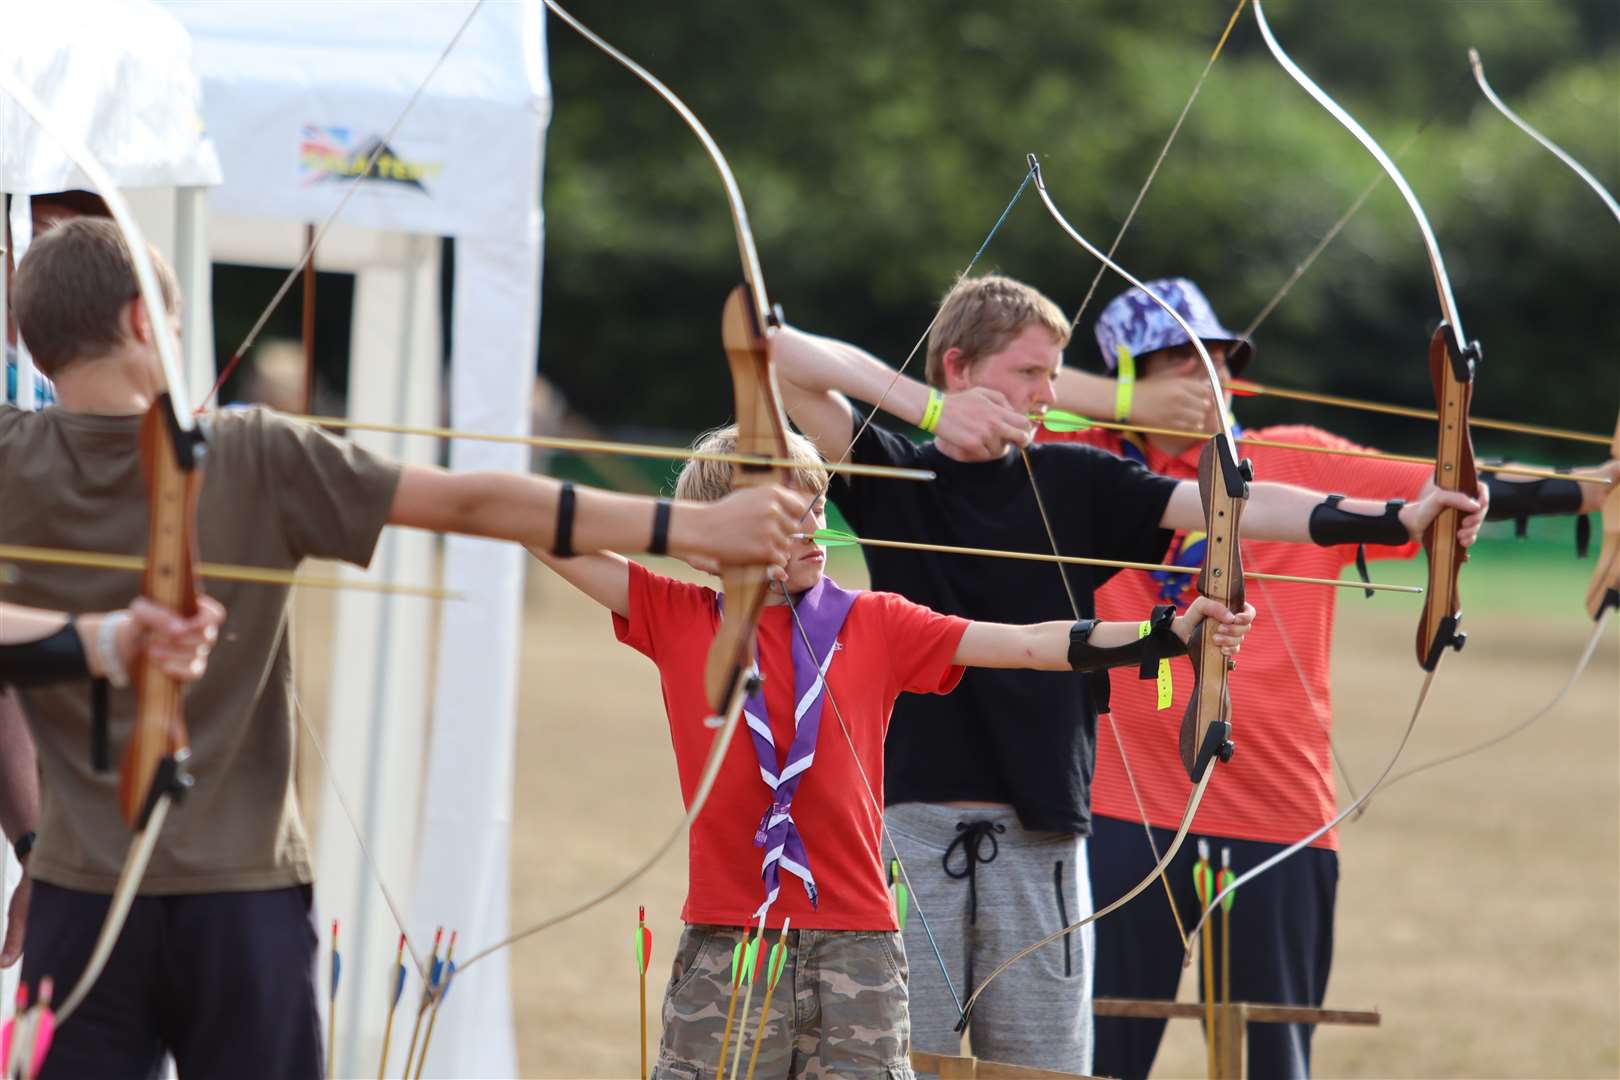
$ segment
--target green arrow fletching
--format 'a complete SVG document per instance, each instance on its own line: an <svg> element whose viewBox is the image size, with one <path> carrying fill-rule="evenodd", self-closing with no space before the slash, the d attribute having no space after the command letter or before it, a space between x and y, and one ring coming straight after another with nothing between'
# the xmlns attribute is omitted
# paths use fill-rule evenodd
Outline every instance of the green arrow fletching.
<svg viewBox="0 0 1620 1080"><path fill-rule="evenodd" d="M817 544L829 547L850 546L855 545L858 541L854 534L834 529L828 528L815 531L810 538Z"/></svg>
<svg viewBox="0 0 1620 1080"><path fill-rule="evenodd" d="M1068 411L1052 409L1047 411L1039 418L1041 423L1049 430L1054 432L1065 433L1089 429L1093 425L1090 419Z"/></svg>

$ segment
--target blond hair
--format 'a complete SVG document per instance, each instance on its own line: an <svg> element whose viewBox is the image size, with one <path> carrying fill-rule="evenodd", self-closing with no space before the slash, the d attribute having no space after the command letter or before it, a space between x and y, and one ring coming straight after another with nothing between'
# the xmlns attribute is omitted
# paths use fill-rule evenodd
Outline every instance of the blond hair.
<svg viewBox="0 0 1620 1080"><path fill-rule="evenodd" d="M1003 349L1028 328L1039 325L1050 331L1060 349L1068 344L1071 327L1059 306L1034 288L1002 275L988 275L958 281L942 300L938 317L930 331L926 363L927 383L942 389L946 384L944 354L952 348L960 349L966 362L970 365Z"/></svg>
<svg viewBox="0 0 1620 1080"><path fill-rule="evenodd" d="M735 463L692 458L682 467L675 484L674 494L677 499L705 502L719 501L733 491ZM801 491L818 495L826 490L828 475L824 461L812 442L803 435L788 431L788 457L796 463L789 471L788 484ZM713 454L737 454L737 427L728 425L701 435L693 446L695 452Z"/></svg>

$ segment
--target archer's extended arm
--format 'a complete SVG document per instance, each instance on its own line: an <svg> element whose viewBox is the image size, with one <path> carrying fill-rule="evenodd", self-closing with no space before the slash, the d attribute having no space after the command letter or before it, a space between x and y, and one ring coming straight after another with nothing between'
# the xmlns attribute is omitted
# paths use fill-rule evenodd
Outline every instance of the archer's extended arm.
<svg viewBox="0 0 1620 1080"><path fill-rule="evenodd" d="M672 502L561 483L550 478L498 472L453 473L433 466L404 466L388 519L390 524L511 541L565 556L575 553L610 550L705 555L723 563L756 564L784 561L807 499L783 487L762 486L739 491L715 503Z"/></svg>
<svg viewBox="0 0 1620 1080"><path fill-rule="evenodd" d="M1146 654L1184 655L1186 644L1201 621L1211 620L1215 626L1215 639L1226 655L1236 655L1256 616L1252 604L1236 615L1214 600L1199 596L1180 617L1171 608L1157 609L1146 623L1088 620L1076 622L1061 620L1032 624L1006 624L975 621L967 626L952 662L963 666L1047 670L1097 670L1140 663Z"/></svg>

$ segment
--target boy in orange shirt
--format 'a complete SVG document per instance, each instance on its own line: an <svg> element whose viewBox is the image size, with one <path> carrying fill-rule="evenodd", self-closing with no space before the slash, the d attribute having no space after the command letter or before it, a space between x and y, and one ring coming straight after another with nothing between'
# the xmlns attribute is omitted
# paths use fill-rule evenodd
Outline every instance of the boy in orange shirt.
<svg viewBox="0 0 1620 1080"><path fill-rule="evenodd" d="M899 693L948 693L968 667L1098 670L1182 653L1195 625L1209 617L1226 652L1235 653L1254 616L1252 607L1236 615L1203 597L1178 618L1170 606L1155 608L1145 638L1135 622L1055 621L1026 625L974 622L937 613L892 593L844 591L824 575L825 551L805 536L758 623L758 664L764 681L745 706L749 738L731 744L706 809L693 824L689 841L689 890L664 1010L664 1035L654 1075L715 1070L725 1036L732 952L754 923L793 924L787 938L789 999L774 1001L761 1052L762 1076L910 1076L906 961L884 875L881 851L883 747L891 707ZM712 739L703 689L702 666L725 601L711 589L663 577L617 555L601 554L562 560L543 550L530 549L572 584L612 611L616 636L658 664L684 798L690 802ZM826 474L810 442L794 434L793 488L816 495L805 526L824 527ZM731 465L693 460L675 485L678 499L720 500L732 489ZM698 450L725 453L735 448L735 429L722 429L700 442ZM742 1039L756 1022L739 1016L733 1039Z"/></svg>

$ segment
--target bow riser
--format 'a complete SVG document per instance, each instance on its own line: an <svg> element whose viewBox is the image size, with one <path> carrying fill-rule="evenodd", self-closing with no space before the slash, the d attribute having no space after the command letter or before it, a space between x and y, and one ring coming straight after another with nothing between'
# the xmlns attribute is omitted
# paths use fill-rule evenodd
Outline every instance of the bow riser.
<svg viewBox="0 0 1620 1080"><path fill-rule="evenodd" d="M1597 621L1608 608L1620 608L1620 485L1616 485L1605 500L1601 511L1602 525L1602 544L1595 572L1587 593L1587 609L1592 618ZM1620 459L1620 422L1617 422L1614 440L1610 448L1611 457Z"/></svg>
<svg viewBox="0 0 1620 1080"><path fill-rule="evenodd" d="M1214 436L1201 452L1198 470L1199 493L1205 508L1206 538L1205 562L1199 580L1199 592L1237 612L1245 605L1245 582L1238 536L1252 470L1248 461L1239 464L1231 458L1228 444ZM1187 645L1195 681L1194 690L1181 723L1179 743L1182 761L1190 779L1195 783L1202 777L1212 756L1226 762L1232 756L1229 675L1234 665L1215 641L1213 633L1206 634L1207 621L1199 623Z"/></svg>
<svg viewBox="0 0 1620 1080"><path fill-rule="evenodd" d="M140 446L149 504L148 555L142 590L144 597L187 617L198 612L198 561L194 525L203 472L204 443L196 432L180 432L167 394L162 396L150 406L141 427ZM180 684L160 673L144 656L138 660L134 674L138 703L137 716L120 766L120 809L126 821L138 829L147 811L152 784L164 759L182 754L188 747Z"/></svg>
<svg viewBox="0 0 1620 1080"><path fill-rule="evenodd" d="M1459 348L1448 325L1441 324L1430 341L1429 360L1439 422L1434 485L1473 497L1479 488L1468 422L1478 344ZM1446 648L1461 650L1467 636L1458 629L1461 617L1458 580L1461 567L1469 557L1457 538L1459 510L1447 507L1426 529L1422 541L1428 557L1429 582L1416 639L1417 660L1426 672L1434 670Z"/></svg>
<svg viewBox="0 0 1620 1080"><path fill-rule="evenodd" d="M722 317L722 337L733 381L738 452L782 459L788 456L787 422L783 414L764 323L748 285L738 285L727 298ZM722 585L726 601L722 621L706 661L705 684L711 708L722 714L736 689L742 672L753 663L756 623L771 585L764 566L723 566ZM733 490L783 482L786 470L779 467L742 464L733 467Z"/></svg>

